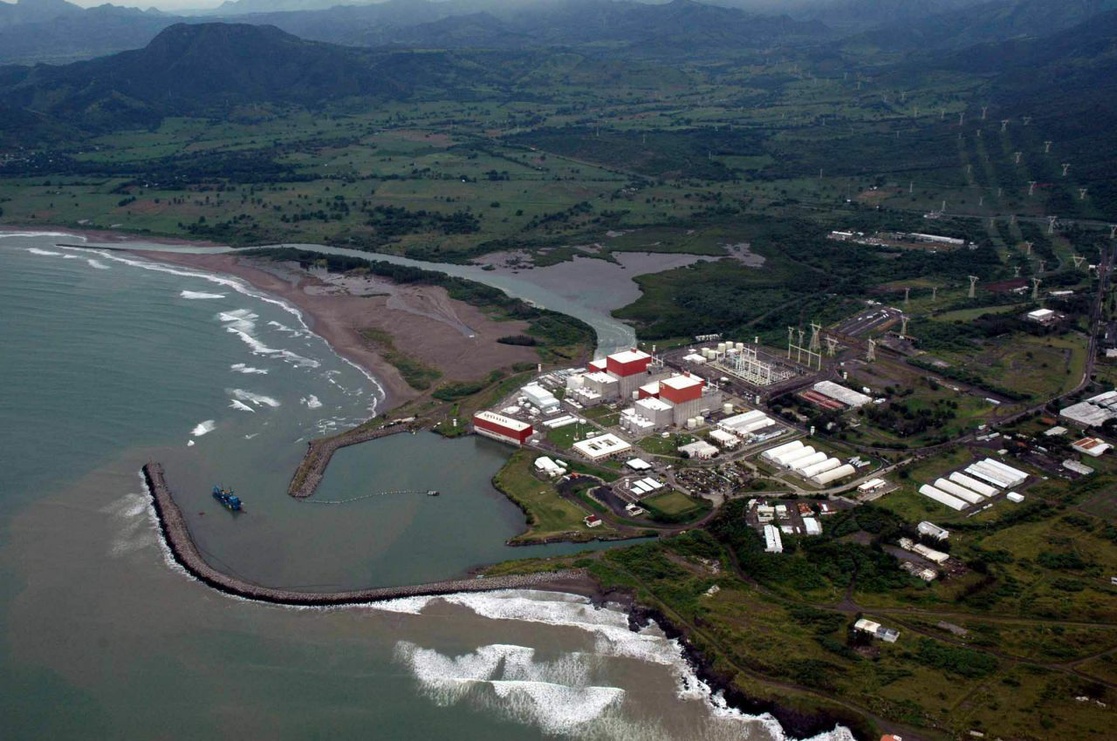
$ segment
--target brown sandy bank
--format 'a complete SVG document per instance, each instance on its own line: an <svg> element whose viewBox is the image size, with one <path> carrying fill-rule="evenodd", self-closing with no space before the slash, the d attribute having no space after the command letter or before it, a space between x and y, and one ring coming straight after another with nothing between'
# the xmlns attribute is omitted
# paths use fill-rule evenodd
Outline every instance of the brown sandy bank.
<svg viewBox="0 0 1117 741"><path fill-rule="evenodd" d="M537 357L532 348L499 344L497 338L522 333L528 325L515 321L493 321L477 308L450 298L444 289L434 286L396 286L375 277L357 277L314 274L287 263L279 264L231 254L189 254L135 250L134 254L147 259L238 277L260 290L278 296L301 310L310 328L325 339L338 354L372 373L383 386L388 396L385 410L420 396L360 332L369 328L390 334L397 350L441 372L443 381L467 381L482 378L492 370L521 362L537 362Z"/></svg>

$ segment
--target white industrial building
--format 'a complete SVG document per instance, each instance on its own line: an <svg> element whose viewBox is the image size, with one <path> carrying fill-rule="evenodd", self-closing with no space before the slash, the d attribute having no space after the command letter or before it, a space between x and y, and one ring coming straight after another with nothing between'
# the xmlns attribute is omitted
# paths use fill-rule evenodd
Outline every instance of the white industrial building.
<svg viewBox="0 0 1117 741"><path fill-rule="evenodd" d="M978 504L984 501L985 497L972 490L945 478L939 478L934 482L933 486L938 489L961 499L969 504Z"/></svg>
<svg viewBox="0 0 1117 741"><path fill-rule="evenodd" d="M819 486L826 486L832 483L856 474L856 468L849 464L843 464L836 468L828 470L811 477L809 481Z"/></svg>
<svg viewBox="0 0 1117 741"><path fill-rule="evenodd" d="M1057 320L1059 316L1056 312L1050 309L1042 308L1029 312L1025 315L1027 320L1041 324L1049 324Z"/></svg>
<svg viewBox="0 0 1117 741"><path fill-rule="evenodd" d="M964 509L968 506L967 502L928 484L924 484L918 489L919 493L954 510L960 511Z"/></svg>
<svg viewBox="0 0 1117 741"><path fill-rule="evenodd" d="M861 484L857 488L858 492L865 494L869 493L873 493L888 485L884 479L874 478Z"/></svg>
<svg viewBox="0 0 1117 741"><path fill-rule="evenodd" d="M664 487L664 484L651 477L645 477L645 478L629 482L628 487L637 497L643 497Z"/></svg>
<svg viewBox="0 0 1117 741"><path fill-rule="evenodd" d="M822 527L818 520L812 517L803 517L802 519L806 535L812 536L821 535L822 531Z"/></svg>
<svg viewBox="0 0 1117 741"><path fill-rule="evenodd" d="M1086 455L1093 457L1100 457L1113 446L1097 438L1088 437L1072 443L1071 447L1075 450Z"/></svg>
<svg viewBox="0 0 1117 741"><path fill-rule="evenodd" d="M627 461L625 465L629 468L635 471L646 471L650 470L654 467L649 463L640 458L634 458Z"/></svg>
<svg viewBox="0 0 1117 741"><path fill-rule="evenodd" d="M828 457L823 460L795 471L804 478L809 479L821 474L839 468L842 464L838 458Z"/></svg>
<svg viewBox="0 0 1117 741"><path fill-rule="evenodd" d="M635 413L639 416L649 420L653 423L653 429L657 430L665 428L675 423L675 411L672 405L658 398L648 397L637 401L633 404Z"/></svg>
<svg viewBox="0 0 1117 741"><path fill-rule="evenodd" d="M719 448L704 441L699 440L679 447L677 451L690 458L702 460L711 458L719 453Z"/></svg>
<svg viewBox="0 0 1117 741"><path fill-rule="evenodd" d="M949 476L950 480L982 495L986 497L990 497L1000 493L998 489L975 479L960 472L952 472Z"/></svg>
<svg viewBox="0 0 1117 741"><path fill-rule="evenodd" d="M761 453L760 457L766 461L773 462L774 457L786 451L804 448L804 443L800 440L796 440L776 446L775 446Z"/></svg>
<svg viewBox="0 0 1117 741"><path fill-rule="evenodd" d="M612 434L607 433L596 437L574 443L573 448L579 453L593 461L599 460L615 454L630 450L632 446L628 443Z"/></svg>
<svg viewBox="0 0 1117 741"><path fill-rule="evenodd" d="M651 420L638 414L635 408L628 408L621 412L618 424L624 430L635 437L644 437L656 431L656 424Z"/></svg>
<svg viewBox="0 0 1117 741"><path fill-rule="evenodd" d="M765 550L769 553L783 553L782 537L779 529L773 525L768 524L764 526L764 534L766 546Z"/></svg>
<svg viewBox="0 0 1117 741"><path fill-rule="evenodd" d="M1077 404L1065 408L1060 411L1060 416L1074 422L1087 427L1092 426L1100 426L1110 419L1117 418L1117 389L1097 395Z"/></svg>
<svg viewBox="0 0 1117 741"><path fill-rule="evenodd" d="M922 521L917 525L917 529L920 534L935 538L940 541L948 539L950 534L947 530L928 521Z"/></svg>
<svg viewBox="0 0 1117 741"><path fill-rule="evenodd" d="M812 387L814 391L822 395L840 402L850 407L857 408L861 407L872 402L872 397L866 395L830 381L822 381L815 383Z"/></svg>
<svg viewBox="0 0 1117 741"><path fill-rule="evenodd" d="M731 450L737 447L741 441L739 437L722 429L714 429L709 432L709 435L712 440L723 448Z"/></svg>
<svg viewBox="0 0 1117 741"><path fill-rule="evenodd" d="M987 482L1000 489L1009 489L1014 488L1025 482L1028 476L1025 472L1002 463L992 458L987 458L972 464L965 469L966 473Z"/></svg>
<svg viewBox="0 0 1117 741"><path fill-rule="evenodd" d="M526 385L522 388L520 393L527 403L536 408L541 414L551 414L557 412L561 409L560 401L548 390L537 384L532 383Z"/></svg>
<svg viewBox="0 0 1117 741"><path fill-rule="evenodd" d="M565 467L558 461L553 460L545 455L535 459L534 466L537 471L551 477L563 476L566 472Z"/></svg>
<svg viewBox="0 0 1117 741"><path fill-rule="evenodd" d="M1062 462L1062 466L1066 469L1084 476L1093 474L1095 472L1092 468L1072 459L1069 459Z"/></svg>
<svg viewBox="0 0 1117 741"><path fill-rule="evenodd" d="M721 429L734 434L745 439L750 440L764 431L776 425L775 421L761 410L752 410L747 412L728 417L718 422L717 426Z"/></svg>

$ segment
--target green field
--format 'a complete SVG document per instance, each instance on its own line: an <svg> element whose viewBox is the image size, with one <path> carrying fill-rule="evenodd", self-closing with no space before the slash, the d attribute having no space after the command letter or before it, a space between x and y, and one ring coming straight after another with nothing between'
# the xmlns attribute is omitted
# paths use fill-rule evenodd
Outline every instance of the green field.
<svg viewBox="0 0 1117 741"><path fill-rule="evenodd" d="M591 531L583 524L583 519L589 512L559 495L552 482L542 480L534 474L533 463L538 454L531 451L523 450L516 452L494 478L494 485L525 511L528 527L525 533L513 539L520 542L539 541L561 535L584 539L613 532L609 525L604 524Z"/></svg>

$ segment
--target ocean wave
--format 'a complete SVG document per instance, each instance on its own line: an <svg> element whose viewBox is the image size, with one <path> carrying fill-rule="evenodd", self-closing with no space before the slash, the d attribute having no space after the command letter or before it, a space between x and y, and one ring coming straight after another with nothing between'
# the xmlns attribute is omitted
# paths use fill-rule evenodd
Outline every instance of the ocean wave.
<svg viewBox="0 0 1117 741"><path fill-rule="evenodd" d="M243 402L235 399L230 402L230 407L241 411L245 411L253 413L256 411L254 409Z"/></svg>
<svg viewBox="0 0 1117 741"><path fill-rule="evenodd" d="M216 426L215 420L206 420L196 425L191 432L192 436L197 437L203 436L214 430Z"/></svg>
<svg viewBox="0 0 1117 741"><path fill-rule="evenodd" d="M296 318L307 334L313 334L302 313L299 309L286 301L257 290L246 282L237 278L133 258L106 250L82 248L86 251L91 251L107 259L142 269L204 280L233 290L244 295L279 307ZM379 400L387 396L383 385L366 369L337 353L327 342L327 347L343 362L354 368L376 388L378 393L369 408L370 413L375 413ZM319 367L320 363L287 351L278 351L281 356L295 364L310 367ZM57 234L54 236L71 236L64 234ZM43 233L38 233L30 236L37 236ZM272 353L277 352L267 348Z"/></svg>
<svg viewBox="0 0 1117 741"><path fill-rule="evenodd" d="M264 375L268 374L268 370L248 366L244 363L230 364L230 370L244 374L252 375L255 374Z"/></svg>
<svg viewBox="0 0 1117 741"><path fill-rule="evenodd" d="M98 260L94 259L88 259L87 262L90 266L96 269L103 270L108 270L111 268L104 263Z"/></svg>
<svg viewBox="0 0 1117 741"><path fill-rule="evenodd" d="M27 249L26 251L32 254L43 256L63 256L63 253L46 250L40 248L36 248L32 247Z"/></svg>
<svg viewBox="0 0 1117 741"><path fill-rule="evenodd" d="M87 241L85 237L83 236L60 232L0 232L0 239L4 238L53 237L64 237L74 239L79 239L83 241Z"/></svg>
<svg viewBox="0 0 1117 741"><path fill-rule="evenodd" d="M237 400L241 402L250 402L258 406L265 405L274 408L281 406L279 401L271 397L241 389L232 389L226 391L230 394Z"/></svg>
<svg viewBox="0 0 1117 741"><path fill-rule="evenodd" d="M222 299L226 297L226 294L219 294L186 290L180 291L180 297L184 299L195 300L199 300Z"/></svg>
<svg viewBox="0 0 1117 741"><path fill-rule="evenodd" d="M150 498L145 494L130 493L100 509L104 513L110 515L116 523L117 529L110 545L110 556L116 558L155 544L158 540L157 534L148 515Z"/></svg>
<svg viewBox="0 0 1117 741"><path fill-rule="evenodd" d="M310 409L316 409L322 407L322 403L316 395L311 394L299 400L300 402L306 405Z"/></svg>
<svg viewBox="0 0 1117 741"><path fill-rule="evenodd" d="M421 615L427 605L436 600L464 607L481 616L496 620L514 620L581 629L594 635L594 652L601 657L629 658L670 667L678 679L677 695L680 700L701 701L711 710L703 733L698 735L704 738L738 738L759 726L775 741L789 741L787 736L775 718L769 714L750 715L729 707L722 697L696 676L683 654L683 647L677 640L669 639L654 625L636 633L629 629L627 613L618 609L597 607L581 596L532 590L499 590L486 593L460 593L434 597L405 598L371 606L384 611ZM856 741L848 729L837 725L833 730L814 737L809 741ZM639 735L629 735L630 725L612 723L621 736L607 735L602 738L645 738Z"/></svg>
<svg viewBox="0 0 1117 741"><path fill-rule="evenodd" d="M466 700L484 706L518 722L537 726L549 735L585 736L589 725L623 702L625 691L621 688L591 684L593 656L576 653L567 655L554 662L536 662L534 648L516 645L498 644L483 646L468 654L452 657L401 640L395 648L395 659L408 667L418 680L422 691L438 705L447 706Z"/></svg>

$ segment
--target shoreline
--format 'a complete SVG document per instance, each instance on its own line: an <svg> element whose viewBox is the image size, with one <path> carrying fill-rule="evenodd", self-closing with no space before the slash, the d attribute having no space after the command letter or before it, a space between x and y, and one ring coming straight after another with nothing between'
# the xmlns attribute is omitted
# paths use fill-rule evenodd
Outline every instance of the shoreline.
<svg viewBox="0 0 1117 741"><path fill-rule="evenodd" d="M403 598L486 592L513 589L526 589L580 595L599 607L609 603L617 604L627 614L630 628L635 632L655 621L667 638L679 641L683 659L696 678L707 685L714 696L720 695L728 707L747 715L771 715L778 723L788 738L808 738L832 731L838 726L845 726L855 738L869 739L853 730L859 724L827 712L812 713L781 706L773 701L751 698L733 685L732 678L720 673L671 620L656 608L640 604L630 592L603 588L586 570L573 569L496 577L481 577L408 585L320 593L278 589L245 582L221 572L209 565L196 547L185 520L165 480L161 464L149 461L140 471L152 506L161 538L170 558L188 575L207 587L235 598L281 606L304 607L334 607L357 606Z"/></svg>
<svg viewBox="0 0 1117 741"><path fill-rule="evenodd" d="M374 377L384 390L385 396L383 407L376 410L377 415L386 413L419 396L419 392L408 386L394 366L369 347L358 331L349 325L349 312L336 299L345 297L311 296L302 289L314 280L308 276L291 283L235 254L196 254L161 252L129 248L128 253L146 260L213 273L229 275L244 281L257 290L276 296L298 309L311 331L321 337L335 353Z"/></svg>
<svg viewBox="0 0 1117 741"><path fill-rule="evenodd" d="M194 579L208 587L237 598L278 605L303 606L352 606L413 596L431 596L513 589L531 589L578 594L598 605L618 601L629 615L630 626L635 630L643 621L654 620L669 637L678 639L690 669L716 693L721 692L728 707L750 715L772 714L789 737L805 738L833 730L839 724L849 728L856 739L868 739L849 718L823 711L815 713L777 704L775 700L752 698L734 685L733 678L715 668L715 658L708 658L689 640L687 634L655 607L639 603L633 594L605 588L585 571L573 570L501 577L473 578L333 593L296 592L244 584L208 565L193 544L193 540L169 489L164 485L165 497L161 498L146 464L142 473L152 503L161 538L172 560ZM251 259L235 254L198 254L154 252L128 245L137 242L208 246L204 243L185 240L138 239L117 234L114 240L104 239L104 233L59 229L75 236L90 236L99 241L117 241L121 250L150 261L238 277L256 289L284 299L302 312L310 329L324 339L335 353L373 374L385 390L383 409L377 409L378 414L387 412L421 395L406 385L391 366L366 346L358 333L350 329L348 339L359 344L351 348L335 341L328 328L345 337L344 327L329 322L337 318L311 305L311 299L336 297L312 297L302 291L310 276L293 283L249 263ZM397 378L407 399L395 395L389 377Z"/></svg>

